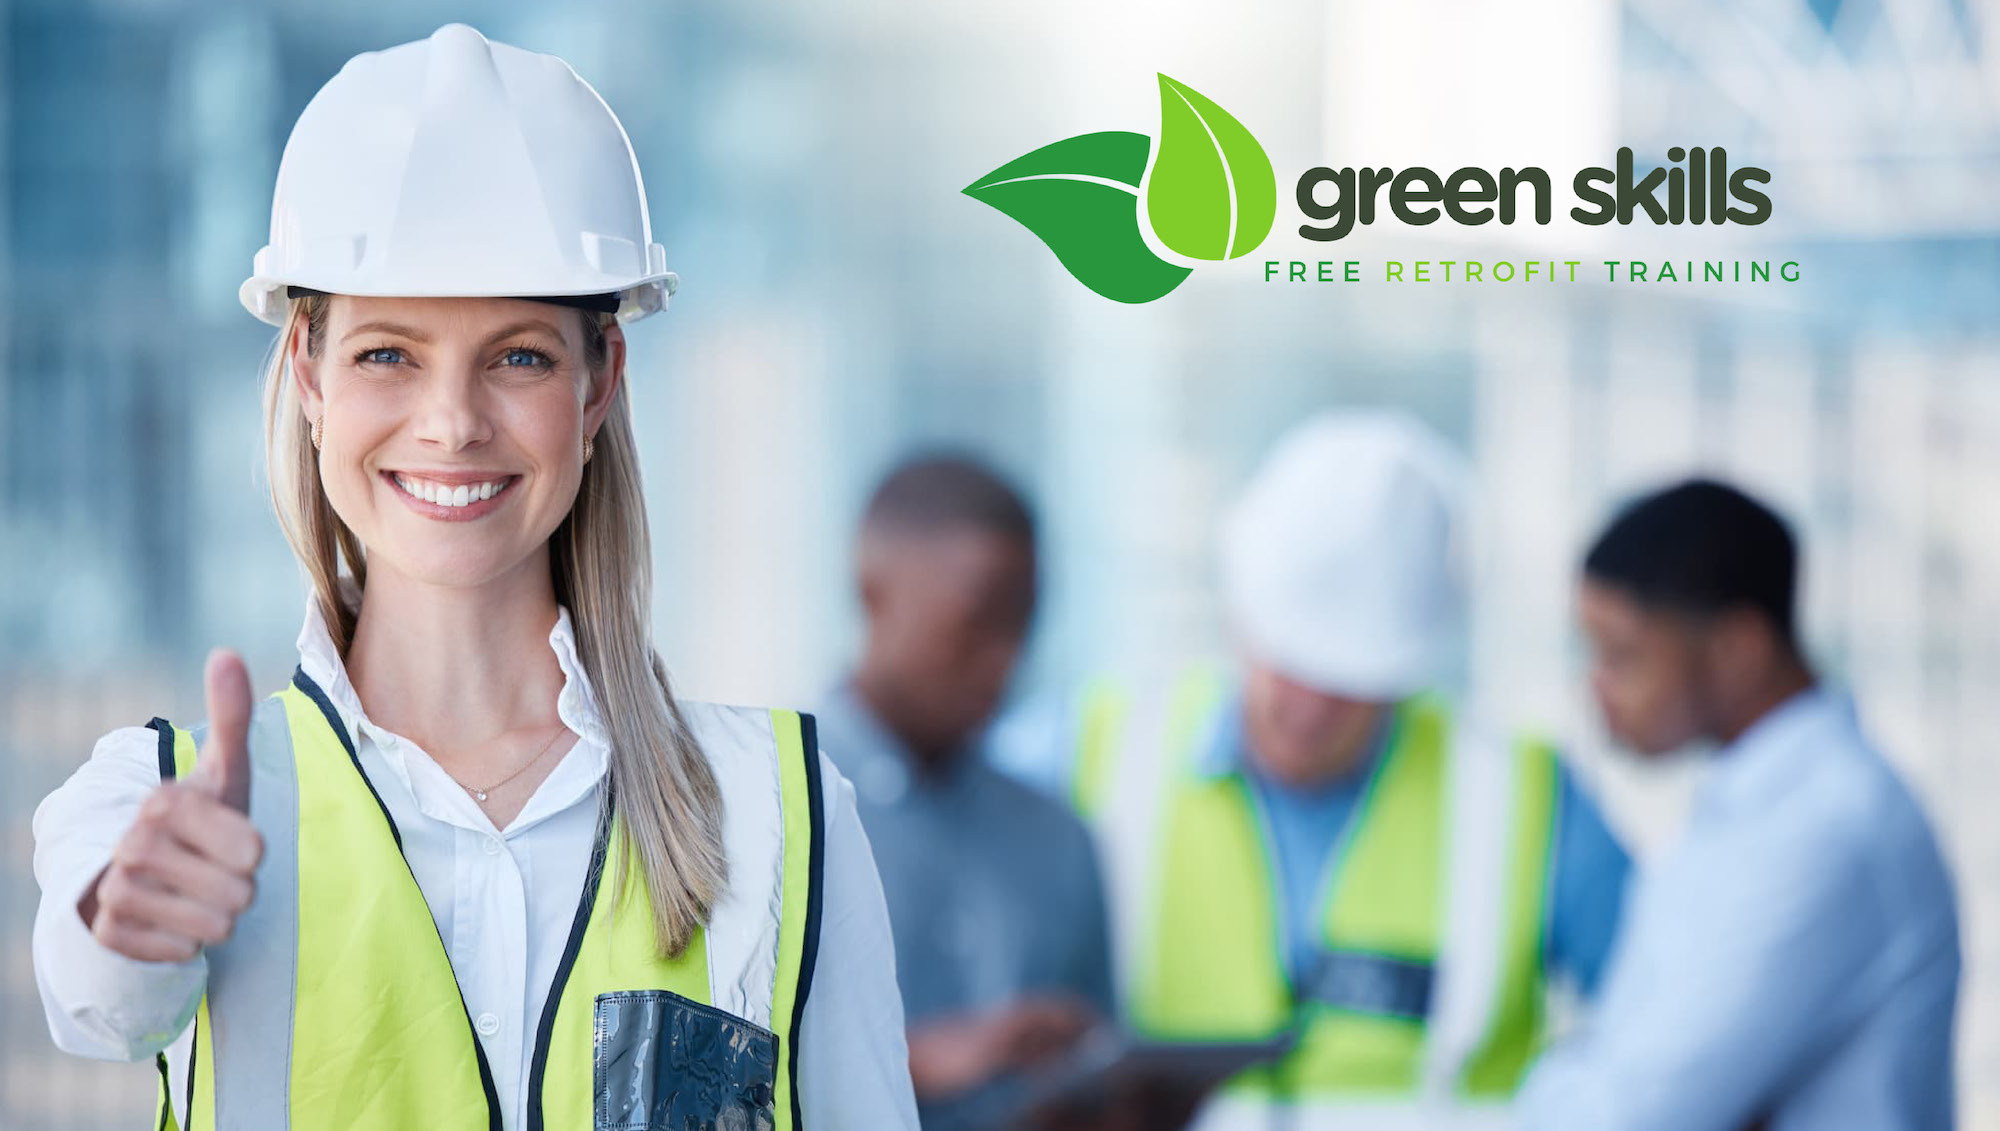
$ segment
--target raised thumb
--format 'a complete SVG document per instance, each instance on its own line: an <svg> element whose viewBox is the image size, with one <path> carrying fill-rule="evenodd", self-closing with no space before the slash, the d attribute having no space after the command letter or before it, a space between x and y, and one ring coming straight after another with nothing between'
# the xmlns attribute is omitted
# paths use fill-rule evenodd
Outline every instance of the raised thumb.
<svg viewBox="0 0 2000 1131"><path fill-rule="evenodd" d="M248 748L248 731L253 705L250 680L242 658L232 651L218 648L210 653L205 666L205 689L208 729L189 783L247 815L249 807L251 765Z"/></svg>

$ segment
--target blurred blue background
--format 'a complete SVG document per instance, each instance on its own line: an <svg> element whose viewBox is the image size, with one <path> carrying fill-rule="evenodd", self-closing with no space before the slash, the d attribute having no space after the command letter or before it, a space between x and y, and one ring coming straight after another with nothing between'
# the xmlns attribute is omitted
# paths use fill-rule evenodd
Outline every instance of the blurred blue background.
<svg viewBox="0 0 2000 1131"><path fill-rule="evenodd" d="M670 313L634 329L630 377L647 464L659 581L658 638L685 695L753 702L810 703L856 646L849 532L874 478L905 453L945 444L987 456L1033 494L1047 529L1047 600L1005 737L1031 744L1090 672L1226 647L1212 592L1215 513L1284 425L1322 405L1399 404L1433 421L1476 460L1483 494L1463 689L1502 720L1557 732L1642 852L1672 833L1697 765L1645 769L1606 749L1590 712L1569 605L1575 558L1606 509L1632 490L1699 467L1729 473L1783 507L1806 535L1808 641L1924 795L1944 833L1962 889L1968 970L1960 1046L1964 1126L2000 1130L2000 602L2000 5L1993 0L1570 0L1493 7L1455 0L987 4L835 2L201 4L171 0L8 0L0 9L0 889L0 1128L133 1128L146 1119L151 1068L94 1065L56 1054L44 1030L30 963L32 808L114 725L199 716L198 658L215 643L240 647L267 690L290 672L304 588L265 500L257 383L272 334L238 307L235 291L266 232L270 189L289 123L345 59L464 19L496 39L565 56L621 115L646 174L656 232L684 283ZM1155 70L1189 83L1241 118L1270 152L1281 191L1278 228L1249 259L1202 270L1165 300L1124 308L1083 290L1027 231L958 190L1006 160L1078 132L1157 129ZM1760 228L1376 227L1329 246L1298 239L1288 186L1310 165L1544 165L1558 186L1624 145L1656 164L1671 146L1713 145L1772 172L1773 220ZM1797 284L1382 284L1381 259L1509 259L1600 259L1798 261ZM1264 284L1263 259L1362 259L1364 284Z"/></svg>

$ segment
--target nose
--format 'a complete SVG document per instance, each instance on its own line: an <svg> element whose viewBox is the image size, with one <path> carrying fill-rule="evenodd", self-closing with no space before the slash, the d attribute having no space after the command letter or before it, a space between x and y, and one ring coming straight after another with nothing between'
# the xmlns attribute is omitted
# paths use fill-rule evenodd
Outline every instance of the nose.
<svg viewBox="0 0 2000 1131"><path fill-rule="evenodd" d="M1340 716L1342 704L1337 700L1288 679L1278 681L1274 696L1274 714L1282 726L1294 732L1314 732L1329 725Z"/></svg>
<svg viewBox="0 0 2000 1131"><path fill-rule="evenodd" d="M427 375L413 423L417 439L444 452L453 453L475 447L490 439L493 430L487 410L484 386L472 364L468 361L439 364Z"/></svg>

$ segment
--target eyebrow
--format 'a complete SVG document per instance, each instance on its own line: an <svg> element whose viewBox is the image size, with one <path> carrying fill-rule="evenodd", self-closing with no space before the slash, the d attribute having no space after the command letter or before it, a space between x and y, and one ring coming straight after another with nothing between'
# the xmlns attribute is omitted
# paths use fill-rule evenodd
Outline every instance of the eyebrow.
<svg viewBox="0 0 2000 1131"><path fill-rule="evenodd" d="M489 343L502 338L514 336L527 331L540 331L560 341L564 339L561 331L549 322L538 319L524 319L509 324L493 332L487 339Z"/></svg>
<svg viewBox="0 0 2000 1131"><path fill-rule="evenodd" d="M380 320L358 324L341 337L343 342L361 334L379 332L404 337L423 343L429 343L431 339L428 335L414 328L402 324Z"/></svg>
<svg viewBox="0 0 2000 1131"><path fill-rule="evenodd" d="M430 344L431 336L418 329L404 324L383 320L374 320L352 327L340 340L344 343L354 337L367 333L384 333L402 337L421 343ZM560 341L564 337L557 328L548 322L538 319L522 319L504 326L487 336L486 344L530 330L544 332Z"/></svg>

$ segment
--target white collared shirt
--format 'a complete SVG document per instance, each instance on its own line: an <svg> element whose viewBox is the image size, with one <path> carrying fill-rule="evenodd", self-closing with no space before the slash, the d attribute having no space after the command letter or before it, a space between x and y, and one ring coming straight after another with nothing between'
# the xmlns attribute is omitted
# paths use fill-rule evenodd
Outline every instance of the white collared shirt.
<svg viewBox="0 0 2000 1131"><path fill-rule="evenodd" d="M1684 836L1661 860L1640 872L1591 1026L1544 1057L1521 1096L1520 1123L1532 1131L1737 1131L1761 1118L1772 1131L1854 1127L1882 1131L1946 1131L1953 1126L1953 1030L1961 954L1952 884L1925 816L1905 787L1867 741L1845 699L1810 689L1769 713L1716 757Z"/></svg>
<svg viewBox="0 0 2000 1131"><path fill-rule="evenodd" d="M548 639L565 679L556 704L561 722L579 736L507 828L497 829L470 796L423 749L368 720L314 602L298 642L302 668L325 692L355 742L359 759L400 830L404 854L436 920L476 1032L491 1065L507 1129L524 1128L535 1029L567 937L595 838L599 795L610 753L597 704L578 658L569 612L562 609ZM102 737L88 762L40 805L35 816L35 871L42 893L33 934L37 982L54 1041L65 1051L102 1059L139 1060L166 1048L176 1069L186 1065L189 1025L207 975L205 958L179 964L137 963L98 944L75 910L80 895L109 862L113 849L158 781L157 734L143 727L126 727ZM820 950L800 1034L800 1098L805 1118L813 1128L916 1128L902 1013L883 892L848 781L822 756L828 827Z"/></svg>

